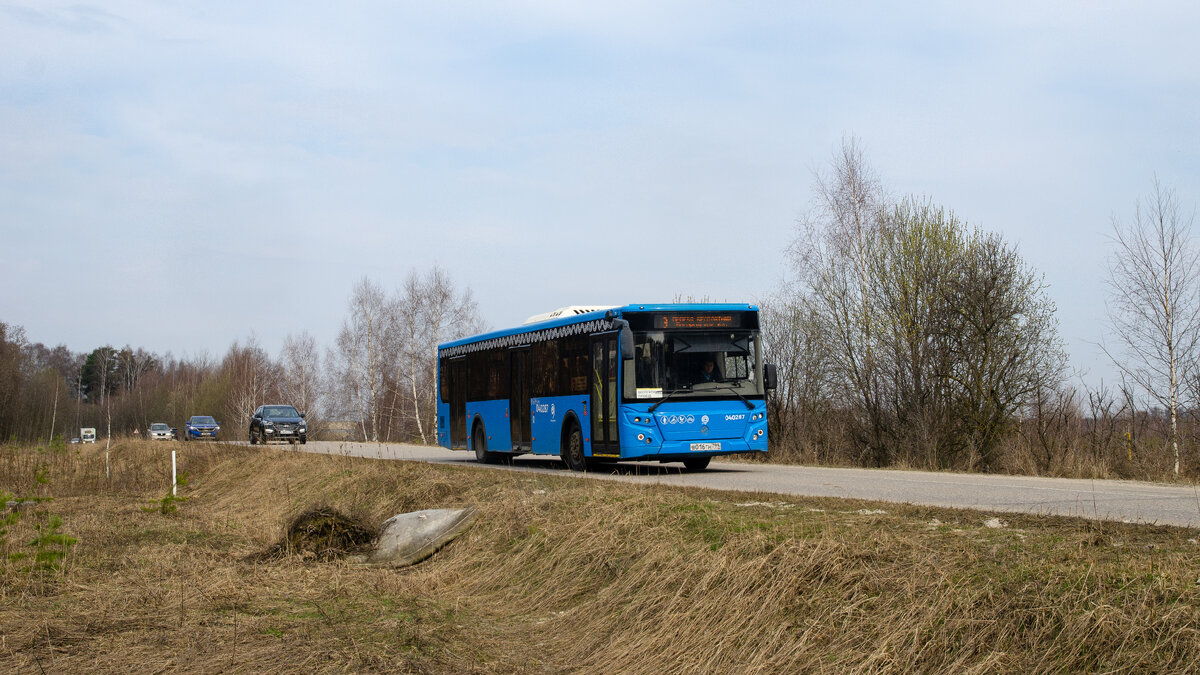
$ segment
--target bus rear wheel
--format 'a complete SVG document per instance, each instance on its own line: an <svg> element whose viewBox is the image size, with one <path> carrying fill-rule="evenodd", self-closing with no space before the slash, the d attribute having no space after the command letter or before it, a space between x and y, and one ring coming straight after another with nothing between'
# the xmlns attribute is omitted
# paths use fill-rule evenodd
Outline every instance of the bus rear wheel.
<svg viewBox="0 0 1200 675"><path fill-rule="evenodd" d="M711 456L707 456L703 457L697 457L685 459L683 461L685 468L690 471L702 471L707 468L711 460Z"/></svg>
<svg viewBox="0 0 1200 675"><path fill-rule="evenodd" d="M570 470L577 471L586 471L587 467L587 461L584 455L583 443L583 439L581 431L577 425L573 425L561 452L561 456L564 462Z"/></svg>

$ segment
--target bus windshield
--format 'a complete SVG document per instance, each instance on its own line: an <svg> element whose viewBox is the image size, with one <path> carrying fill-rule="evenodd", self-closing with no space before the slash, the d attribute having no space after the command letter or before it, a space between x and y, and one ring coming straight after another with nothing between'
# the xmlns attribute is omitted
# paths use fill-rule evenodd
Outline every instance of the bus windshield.
<svg viewBox="0 0 1200 675"><path fill-rule="evenodd" d="M674 399L691 397L762 396L760 354L757 334L750 331L652 331L634 333L635 352L634 367L636 392L626 398L655 399L670 395Z"/></svg>

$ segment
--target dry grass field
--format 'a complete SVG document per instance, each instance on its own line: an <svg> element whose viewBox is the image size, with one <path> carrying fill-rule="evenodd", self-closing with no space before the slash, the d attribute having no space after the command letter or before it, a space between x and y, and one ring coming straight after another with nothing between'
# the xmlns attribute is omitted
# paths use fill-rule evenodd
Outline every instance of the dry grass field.
<svg viewBox="0 0 1200 675"><path fill-rule="evenodd" d="M196 444L176 445L188 483L179 490L184 500L168 504L169 444L123 442L114 446L106 479L103 446L0 448L0 490L26 499L51 497L9 516L0 539L0 672L606 672L1189 672L1200 662L1200 548L1195 531L982 513L854 502L643 487L559 476L311 455L283 450ZM306 555L263 556L282 539L289 519L315 505L328 505L372 527L400 511L469 505L480 509L474 525L435 556L408 569L378 569Z"/></svg>

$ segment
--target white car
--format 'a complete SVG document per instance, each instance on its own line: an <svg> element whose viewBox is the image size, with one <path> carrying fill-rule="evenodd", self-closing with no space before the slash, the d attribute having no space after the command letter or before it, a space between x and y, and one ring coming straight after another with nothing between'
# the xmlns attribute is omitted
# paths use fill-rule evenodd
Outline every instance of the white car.
<svg viewBox="0 0 1200 675"><path fill-rule="evenodd" d="M171 428L166 423L154 423L150 425L147 437L150 440L172 440L172 435Z"/></svg>

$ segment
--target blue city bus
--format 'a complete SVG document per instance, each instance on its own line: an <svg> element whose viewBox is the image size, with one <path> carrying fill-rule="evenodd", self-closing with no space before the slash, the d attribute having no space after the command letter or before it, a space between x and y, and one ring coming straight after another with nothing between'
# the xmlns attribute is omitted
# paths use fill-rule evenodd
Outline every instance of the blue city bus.
<svg viewBox="0 0 1200 675"><path fill-rule="evenodd" d="M688 470L704 470L713 456L741 453L766 453L768 446L765 394L775 383L775 366L763 363L758 307L746 304L687 303L594 308L571 307L535 317L518 328L491 332L438 345L438 441L445 448L473 451L481 463L527 453L560 456L570 469L581 471L596 463L626 460L681 461Z"/></svg>

